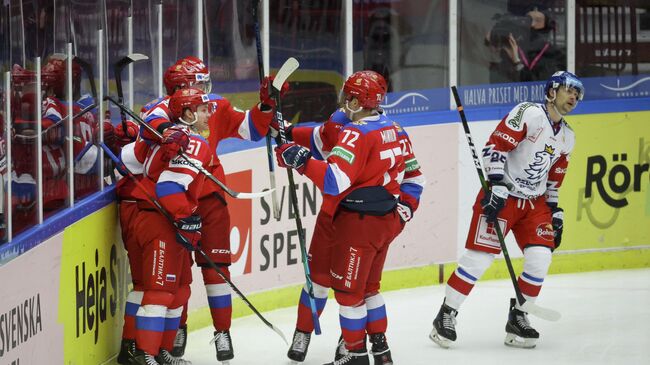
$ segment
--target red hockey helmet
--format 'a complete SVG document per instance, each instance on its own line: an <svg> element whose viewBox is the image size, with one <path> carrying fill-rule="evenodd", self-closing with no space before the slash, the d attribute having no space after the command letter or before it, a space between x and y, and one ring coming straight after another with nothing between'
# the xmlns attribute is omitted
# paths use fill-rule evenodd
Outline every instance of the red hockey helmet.
<svg viewBox="0 0 650 365"><path fill-rule="evenodd" d="M186 109L190 109L191 112L196 113L198 106L209 103L209 96L201 90L197 88L190 87L188 88L180 89L174 92L169 101L169 108L175 120L180 120L186 124L190 124L182 121L183 114Z"/></svg>
<svg viewBox="0 0 650 365"><path fill-rule="evenodd" d="M52 88L55 94L59 97L65 95L66 81L66 72L67 68L66 59L55 57L51 57L41 70L41 78L43 86ZM78 63L73 61L72 66L72 75L73 89L78 89L80 84L81 68Z"/></svg>
<svg viewBox="0 0 650 365"><path fill-rule="evenodd" d="M180 88L195 87L199 88L206 93L211 92L211 84L209 71L205 64L199 59L193 56L189 56L179 60L167 69L164 75L164 84L168 95L172 95L176 89Z"/></svg>
<svg viewBox="0 0 650 365"><path fill-rule="evenodd" d="M378 108L386 93L386 81L381 75L373 71L358 71L351 75L344 84L343 91L347 101L354 97L358 100L361 107L368 109L376 109Z"/></svg>

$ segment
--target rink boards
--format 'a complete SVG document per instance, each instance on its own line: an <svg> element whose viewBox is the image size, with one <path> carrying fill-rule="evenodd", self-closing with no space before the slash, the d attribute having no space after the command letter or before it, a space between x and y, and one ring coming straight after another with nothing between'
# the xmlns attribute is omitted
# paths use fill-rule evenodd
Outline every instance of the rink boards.
<svg viewBox="0 0 650 365"><path fill-rule="evenodd" d="M128 264L118 234L115 203L94 212L23 254L0 267L4 288L0 308L0 363L64 363L68 364L101 363L115 354L119 341L128 277ZM650 196L648 167L650 160L650 111L624 112L574 115L567 118L577 136L576 148L571 160L566 180L560 191L560 202L565 211L565 229L563 242L555 257L551 272L567 272L650 266ZM472 204L479 187L471 157L455 113L429 114L395 117L405 126L413 141L416 154L427 180L420 207L404 232L391 246L383 282L385 290L430 284L445 280L463 247ZM272 217L270 200L228 200L232 218L230 235L234 262L231 268L235 282L259 309L266 310L295 304L303 276L294 212L288 208L286 173L279 169L277 176L281 216L278 221ZM228 173L227 184L237 191L258 191L269 187L266 154L262 144L243 145L227 143L221 159ZM311 182L295 173L300 213L309 240L321 200L320 193ZM190 329L210 324L200 272L195 269L190 304ZM500 110L488 116L468 113L475 143L481 147L505 110ZM504 266L497 262L484 278L506 277ZM509 252L515 259L521 254L509 237ZM235 315L250 314L235 300Z"/></svg>

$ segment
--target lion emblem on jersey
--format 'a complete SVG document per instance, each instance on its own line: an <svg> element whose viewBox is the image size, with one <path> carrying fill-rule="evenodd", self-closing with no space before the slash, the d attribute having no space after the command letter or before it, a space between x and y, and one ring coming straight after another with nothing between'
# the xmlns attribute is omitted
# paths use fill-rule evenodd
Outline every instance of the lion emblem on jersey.
<svg viewBox="0 0 650 365"><path fill-rule="evenodd" d="M525 171L532 182L539 182L545 175L550 169L555 151L553 147L546 144L544 150L535 153L535 159L533 163L529 164L529 167Z"/></svg>

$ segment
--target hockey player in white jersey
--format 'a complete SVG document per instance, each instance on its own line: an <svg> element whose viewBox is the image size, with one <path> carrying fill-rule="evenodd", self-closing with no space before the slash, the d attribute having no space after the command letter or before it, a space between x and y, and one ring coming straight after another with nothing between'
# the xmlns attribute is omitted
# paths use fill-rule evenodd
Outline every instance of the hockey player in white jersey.
<svg viewBox="0 0 650 365"><path fill-rule="evenodd" d="M563 227L563 210L558 207L558 191L566 172L570 154L575 144L575 134L562 117L572 111L583 97L584 88L581 82L574 74L564 71L559 71L552 75L545 85L546 102L542 104L530 103L517 104L498 124L481 153L490 188L487 193L480 191L475 202L464 254L460 257L457 268L447 281L446 296L434 321L430 338L440 346L446 348L456 339L455 323L459 309L477 281L501 251L494 225L497 221L505 235L512 230L518 245L523 252L524 262L523 272L518 279L518 284L525 299L534 302L539 294L550 264L552 251L560 245ZM535 347L539 334L530 324L526 314L519 306L515 299L510 299L505 345L527 348Z"/></svg>

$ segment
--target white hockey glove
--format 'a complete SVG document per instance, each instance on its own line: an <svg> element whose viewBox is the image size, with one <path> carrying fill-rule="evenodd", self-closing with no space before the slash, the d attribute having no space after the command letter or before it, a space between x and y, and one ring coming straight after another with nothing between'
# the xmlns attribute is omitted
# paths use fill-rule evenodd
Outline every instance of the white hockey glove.
<svg viewBox="0 0 650 365"><path fill-rule="evenodd" d="M411 220L412 218L412 210L408 203L400 201L396 206L396 210L399 215L402 222L405 223Z"/></svg>

